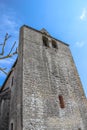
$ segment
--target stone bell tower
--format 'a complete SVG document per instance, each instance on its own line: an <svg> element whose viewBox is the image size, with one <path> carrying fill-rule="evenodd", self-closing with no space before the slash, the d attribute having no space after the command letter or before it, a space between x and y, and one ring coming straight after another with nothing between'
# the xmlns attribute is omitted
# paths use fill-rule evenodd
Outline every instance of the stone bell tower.
<svg viewBox="0 0 87 130"><path fill-rule="evenodd" d="M19 56L18 62L20 63L20 71L22 76L19 78L21 78L19 86L21 94L21 97L19 101L22 107L21 110L22 117L21 115L22 129L20 130L87 130L87 109L86 100L82 87L79 76L76 69L72 56L70 52L69 45L61 41L54 38L44 29L40 31L34 29L25 25L21 27L20 35Z"/></svg>

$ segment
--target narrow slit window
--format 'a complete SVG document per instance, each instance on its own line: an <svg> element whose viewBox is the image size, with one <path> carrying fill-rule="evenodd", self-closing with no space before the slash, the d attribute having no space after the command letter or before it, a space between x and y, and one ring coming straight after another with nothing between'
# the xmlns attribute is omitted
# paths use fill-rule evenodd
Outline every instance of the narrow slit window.
<svg viewBox="0 0 87 130"><path fill-rule="evenodd" d="M64 99L63 101L63 96L61 95L59 95L59 100L60 106L61 108L65 108Z"/></svg>
<svg viewBox="0 0 87 130"><path fill-rule="evenodd" d="M13 130L13 123L11 123L11 130Z"/></svg>
<svg viewBox="0 0 87 130"><path fill-rule="evenodd" d="M14 76L12 77L11 86L13 86Z"/></svg>
<svg viewBox="0 0 87 130"><path fill-rule="evenodd" d="M58 49L57 43L53 40L52 41L52 47Z"/></svg>
<svg viewBox="0 0 87 130"><path fill-rule="evenodd" d="M43 45L47 47L49 47L48 38L47 38L43 36Z"/></svg>

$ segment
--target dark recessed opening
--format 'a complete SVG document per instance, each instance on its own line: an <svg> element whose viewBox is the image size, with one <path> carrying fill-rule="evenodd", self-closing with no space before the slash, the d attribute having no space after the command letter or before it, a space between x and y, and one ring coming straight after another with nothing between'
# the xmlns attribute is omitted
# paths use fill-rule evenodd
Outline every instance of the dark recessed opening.
<svg viewBox="0 0 87 130"><path fill-rule="evenodd" d="M58 49L57 43L53 40L52 41L52 47Z"/></svg>
<svg viewBox="0 0 87 130"><path fill-rule="evenodd" d="M11 86L13 86L14 76L12 77Z"/></svg>
<svg viewBox="0 0 87 130"><path fill-rule="evenodd" d="M7 116L9 116L9 112L8 111Z"/></svg>
<svg viewBox="0 0 87 130"><path fill-rule="evenodd" d="M48 38L47 38L43 36L43 45L47 47L49 47Z"/></svg>
<svg viewBox="0 0 87 130"><path fill-rule="evenodd" d="M11 130L13 130L13 123L11 123Z"/></svg>
<svg viewBox="0 0 87 130"><path fill-rule="evenodd" d="M63 101L63 96L61 95L59 95L59 98L58 96L60 105L61 108L65 108L64 99Z"/></svg>

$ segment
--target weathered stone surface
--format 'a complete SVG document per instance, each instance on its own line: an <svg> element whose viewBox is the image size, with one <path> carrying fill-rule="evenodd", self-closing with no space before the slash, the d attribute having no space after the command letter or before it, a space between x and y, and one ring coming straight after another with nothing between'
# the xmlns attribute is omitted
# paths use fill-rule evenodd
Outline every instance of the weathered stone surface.
<svg viewBox="0 0 87 130"><path fill-rule="evenodd" d="M73 130L81 128L81 129L86 130L86 121L85 114L87 111L84 111L86 107L84 103L83 102L83 97L85 101L86 100L84 94L78 74L75 66L68 46L56 40L57 46L58 44L58 49L52 48L51 41L52 41L52 37L48 36L49 46L48 48L44 46L43 45L42 36L44 35L40 33L26 27L23 27L23 31L24 33L23 37L24 41L23 48L23 130L35 129L36 130L59 130L57 129L64 130ZM65 107L64 109L60 108L60 106L58 96L58 95L62 95L64 99Z"/></svg>
<svg viewBox="0 0 87 130"><path fill-rule="evenodd" d="M6 93L2 96L0 96L0 111L2 115L2 117L0 114L0 130L11 130L12 124L13 126L13 130L87 130L87 101L84 94L80 79L78 74L71 54L68 45L62 42L51 37L51 36L33 29L26 26L23 26L20 31L19 57L16 65L5 85L4 89L8 89L7 88L8 85L10 89L10 94ZM48 47L44 45L43 44L43 36L47 38L48 38ZM57 47L57 48L53 47L52 44L52 40L56 41ZM12 77L14 77L13 84L12 86ZM63 108L62 109L61 104L65 104ZM59 96L63 98L59 99ZM2 109L3 105L4 107L2 111Z"/></svg>
<svg viewBox="0 0 87 130"><path fill-rule="evenodd" d="M8 130L9 126L9 118L10 104L10 90L5 90L7 91L2 91L4 92L0 93L0 130Z"/></svg>

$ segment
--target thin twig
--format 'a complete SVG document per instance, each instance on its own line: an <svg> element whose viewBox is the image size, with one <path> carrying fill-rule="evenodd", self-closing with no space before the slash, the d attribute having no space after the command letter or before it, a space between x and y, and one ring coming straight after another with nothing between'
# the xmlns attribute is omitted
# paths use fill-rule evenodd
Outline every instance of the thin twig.
<svg viewBox="0 0 87 130"><path fill-rule="evenodd" d="M11 54L4 56L0 57L0 60L12 57L13 55L17 54L17 50Z"/></svg>
<svg viewBox="0 0 87 130"><path fill-rule="evenodd" d="M16 41L15 41L8 55L10 55L16 43Z"/></svg>
<svg viewBox="0 0 87 130"><path fill-rule="evenodd" d="M17 47L16 50L13 52L12 52L15 46L16 42L14 42L13 46L11 48L9 53L5 56L5 48L7 41L7 40L12 36L7 34L9 33L6 33L3 44L0 44L1 47L2 45L2 50L0 54L0 60L2 60L7 58L11 58L13 55L17 54ZM0 71L1 71L5 74L7 75L7 72L5 70L7 69L5 68L0 67Z"/></svg>
<svg viewBox="0 0 87 130"><path fill-rule="evenodd" d="M4 72L3 73L7 75L8 74L5 70L7 69L5 68L0 68L0 71Z"/></svg>
<svg viewBox="0 0 87 130"><path fill-rule="evenodd" d="M5 36L4 43L2 45L2 53L1 51L0 55L4 55L4 49L7 41L11 36L10 34L9 36L7 32Z"/></svg>

